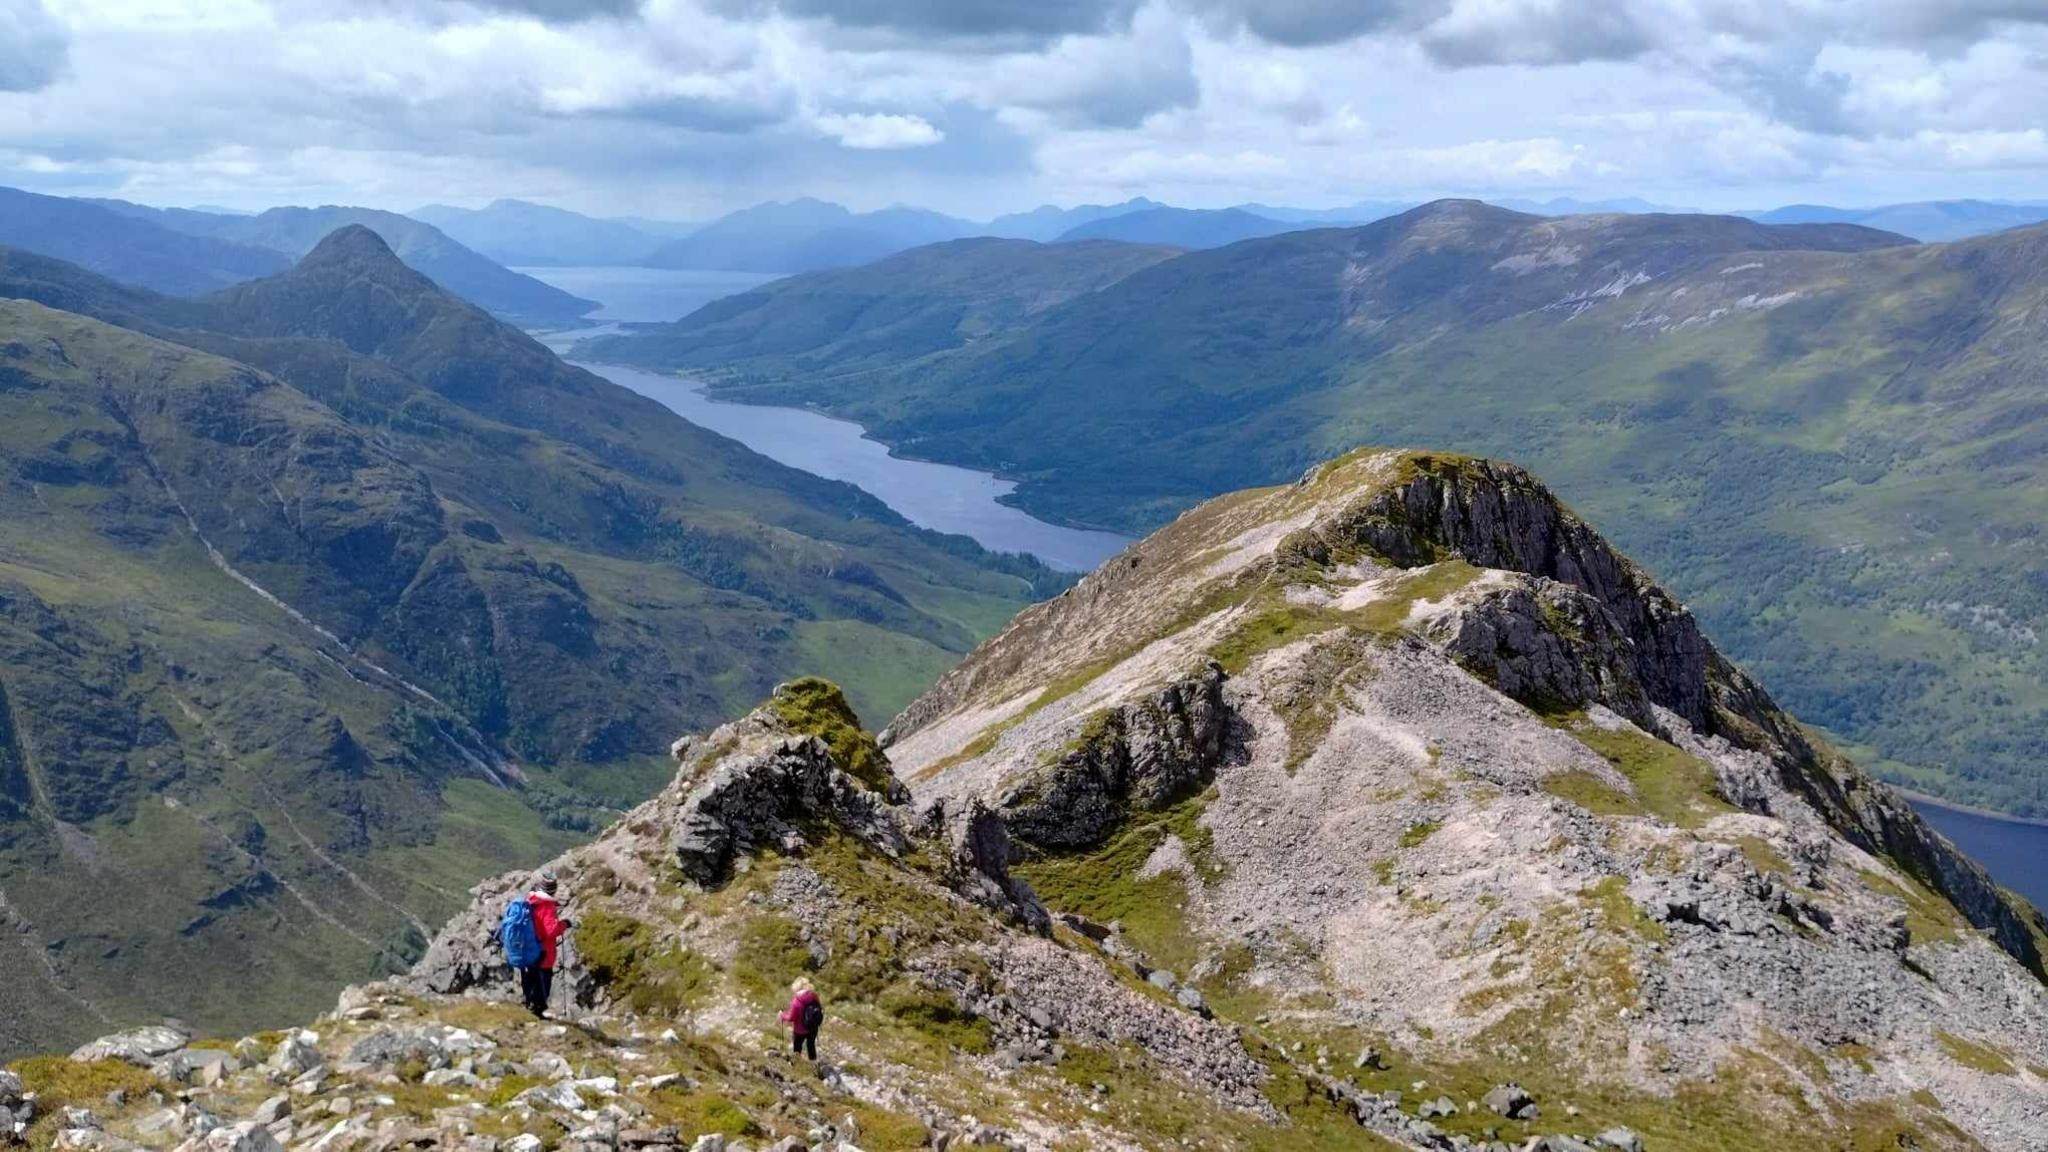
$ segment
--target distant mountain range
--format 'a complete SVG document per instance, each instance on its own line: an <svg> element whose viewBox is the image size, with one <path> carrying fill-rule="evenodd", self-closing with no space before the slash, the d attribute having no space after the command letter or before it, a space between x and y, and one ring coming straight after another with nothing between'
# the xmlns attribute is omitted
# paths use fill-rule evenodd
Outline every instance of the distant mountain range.
<svg viewBox="0 0 2048 1152"><path fill-rule="evenodd" d="M1201 210L1161 207L1114 215L1080 225L1060 235L1062 241L1109 240L1192 249L1210 248L1299 229L1303 224L1279 221L1241 209Z"/></svg>
<svg viewBox="0 0 2048 1152"><path fill-rule="evenodd" d="M477 876L538 861L652 793L673 772L664 752L675 733L709 728L800 671L845 678L864 714L886 716L1019 608L1066 583L1040 566L916 528L861 490L779 465L579 368L405 266L368 227L345 226L285 271L197 299L160 296L37 254L0 250L0 905L0 1058L72 1046L108 1020L179 1016L209 1030L268 1026L330 1001L334 986L407 965Z"/></svg>
<svg viewBox="0 0 2048 1152"><path fill-rule="evenodd" d="M1947 798L2048 817L2048 529L2048 417L2039 383L2048 372L2048 225L1933 246L1853 224L1768 225L1730 216L1654 214L1537 217L1466 201L1437 203L1360 228L1295 232L1172 257L940 350L924 335L876 334L859 316L920 309L924 301L884 264L839 274L831 286L807 276L727 303L722 323L703 316L605 345L606 357L715 369L713 392L732 399L821 406L920 456L1013 476L1022 507L1065 522L1142 532L1213 493L1295 477L1311 463L1358 444L1429 444L1528 461L1671 581L1750 669L1894 778ZM826 292L866 302L835 331L808 331L802 354L769 342ZM740 316L759 338L733 340Z"/></svg>
<svg viewBox="0 0 2048 1152"><path fill-rule="evenodd" d="M2019 204L1970 200L1953 200L1886 205L1868 208L1840 208L1817 205L1793 205L1768 211L1741 213L1764 223L1852 223L1897 232L1925 242L1951 241L2041 223L2048 220L2048 204Z"/></svg>
<svg viewBox="0 0 2048 1152"><path fill-rule="evenodd" d="M655 250L646 261L652 267L779 273L864 264L906 249L975 234L975 226L963 220L919 209L897 208L857 214L839 205L811 199L764 204L727 215Z"/></svg>
<svg viewBox="0 0 2048 1152"><path fill-rule="evenodd" d="M349 224L365 226L380 236L407 265L429 277L442 287L500 317L525 324L567 323L595 310L598 305L511 270L462 245L429 224L404 215L363 208L327 206L317 208L283 207L248 216L226 216L188 210L152 208L120 201L96 201L109 210L160 224L170 230L277 251L294 260L304 255L329 234Z"/></svg>
<svg viewBox="0 0 2048 1152"><path fill-rule="evenodd" d="M103 276L171 295L200 295L240 281L276 273L289 265L289 258L268 248L213 237L192 235L88 201L41 195L0 187L0 243L65 260Z"/></svg>
<svg viewBox="0 0 2048 1152"><path fill-rule="evenodd" d="M517 201L499 201L480 211L433 207L414 213L478 250L509 265L624 264L777 273L857 266L918 245L979 236L1049 241L1095 239L1202 249L1295 230L1364 225L1409 210L1415 202L1365 201L1333 208L1309 209L1254 203L1219 209L1185 209L1141 197L1119 203L1039 208L979 222L909 207L860 214L831 203L810 199L758 205L701 226L641 220L604 220ZM2048 206L1949 201L1858 209L1799 206L1740 214L1765 223L1856 223L1926 241L1950 240L2048 220ZM1658 204L1640 198L1535 200L1503 198L1497 206L1540 216L1603 214L1697 214L1699 210Z"/></svg>
<svg viewBox="0 0 2048 1152"><path fill-rule="evenodd" d="M504 198L478 210L432 205L410 212L411 217L432 225L466 246L507 266L643 265L665 243L696 229L694 225L644 223L598 219L554 207Z"/></svg>
<svg viewBox="0 0 2048 1152"><path fill-rule="evenodd" d="M478 210L432 204L406 215L356 208L282 208L255 215L212 210L150 208L118 200L79 201L34 196L34 211L18 208L0 226L0 240L71 259L110 276L173 294L202 292L277 269L274 261L251 248L297 257L333 228L355 222L374 228L409 265L497 315L527 324L564 324L586 314L597 305L511 270L518 267L631 266L785 274L860 266L915 247L974 236L1043 241L1108 240L1198 250L1304 229L1360 226L1409 210L1411 202L1371 201L1314 210L1255 203L1220 209L1187 209L1145 199L1062 208L1050 205L979 222L908 206L860 213L816 198L761 204L700 224L639 218L605 219L523 200L499 199ZM1766 223L1855 223L1925 241L1945 241L2048 221L2048 206L1961 200L1853 208L1801 205L1737 214ZM1499 206L1536 215L1693 213L1636 198L1527 200L1507 198ZM195 246L107 224L105 217L58 205L93 206L230 247Z"/></svg>

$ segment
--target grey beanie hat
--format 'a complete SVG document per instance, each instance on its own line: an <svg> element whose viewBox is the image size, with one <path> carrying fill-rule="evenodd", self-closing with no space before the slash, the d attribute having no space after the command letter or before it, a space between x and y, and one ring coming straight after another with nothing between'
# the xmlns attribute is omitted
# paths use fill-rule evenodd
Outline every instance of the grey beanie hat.
<svg viewBox="0 0 2048 1152"><path fill-rule="evenodd" d="M539 873L538 886L544 892L553 893L558 888L558 879L553 869L544 869Z"/></svg>

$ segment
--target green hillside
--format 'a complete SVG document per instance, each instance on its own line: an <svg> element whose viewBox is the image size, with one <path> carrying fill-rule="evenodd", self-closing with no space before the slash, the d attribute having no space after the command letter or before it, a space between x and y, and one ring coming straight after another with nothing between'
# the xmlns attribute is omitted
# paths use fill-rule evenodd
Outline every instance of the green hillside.
<svg viewBox="0 0 2048 1152"><path fill-rule="evenodd" d="M1180 256L939 358L910 348L897 364L845 375L835 367L738 358L715 380L728 398L819 404L929 458L998 470L1019 480L1018 502L1040 515L1130 531L1147 529L1208 494L1297 475L1311 463L1363 442L1425 444L1513 458L1536 469L1688 599L1730 650L1799 714L1830 729L1887 775L1943 796L2033 815L2048 815L2048 663L2039 640L2048 627L2048 415L2040 385L2048 349L2048 228L1925 247L1854 225L1770 227L1728 217L1651 215L1536 218L1467 202L1441 202L1364 228L1303 232Z"/></svg>
<svg viewBox="0 0 2048 1152"><path fill-rule="evenodd" d="M861 683L860 708L887 715L1019 607L1063 583L1039 566L916 529L858 490L777 465L556 358L403 266L367 229L342 231L284 275L199 301L171 300L106 282L55 261L0 252L0 314L0 894L0 917L34 960L31 981L0 992L0 1052L56 1048L115 1019L172 1011L209 1029L265 1027L300 1016L343 982L408 963L477 876L545 858L667 780L667 742L725 719L789 676L815 671Z"/></svg>
<svg viewBox="0 0 2048 1152"><path fill-rule="evenodd" d="M748 380L769 380L814 370L844 374L869 366L887 366L962 346L1007 331L1080 294L1095 291L1179 254L1176 249L1103 241L1046 245L1025 240L980 238L925 246L856 269L837 269L790 277L714 302L672 323L643 326L629 336L597 338L577 345L580 358L672 368L723 368L737 363Z"/></svg>

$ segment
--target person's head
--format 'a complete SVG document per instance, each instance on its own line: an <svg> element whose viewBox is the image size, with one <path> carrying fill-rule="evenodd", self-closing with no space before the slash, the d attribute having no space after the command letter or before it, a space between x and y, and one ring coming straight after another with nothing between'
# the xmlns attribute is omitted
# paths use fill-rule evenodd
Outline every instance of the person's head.
<svg viewBox="0 0 2048 1152"><path fill-rule="evenodd" d="M792 982L791 990L794 995L800 995L814 991L812 983L806 978L800 976Z"/></svg>
<svg viewBox="0 0 2048 1152"><path fill-rule="evenodd" d="M543 869L538 876L536 887L539 891L549 895L553 895L558 891L559 881L552 869Z"/></svg>

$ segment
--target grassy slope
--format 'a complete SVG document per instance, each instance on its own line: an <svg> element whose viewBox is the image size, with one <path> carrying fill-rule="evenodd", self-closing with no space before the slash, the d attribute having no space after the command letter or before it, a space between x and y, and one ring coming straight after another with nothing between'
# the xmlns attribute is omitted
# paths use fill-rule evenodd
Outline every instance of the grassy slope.
<svg viewBox="0 0 2048 1152"><path fill-rule="evenodd" d="M848 376L766 360L743 362L720 386L734 398L819 403L929 457L1005 471L1033 512L1071 521L1142 531L1210 493L1281 480L1358 443L1420 444L1513 458L1539 471L1689 600L1728 648L1794 709L1862 751L1885 774L1948 797L2030 814L2048 813L2048 779L2033 769L2048 749L2048 672L2038 637L2048 623L2042 527L2048 491L2038 380L2048 349L2039 321L2048 231L2034 230L1937 248L1883 248L1876 233L1836 230L1781 232L1713 218L1633 217L1551 221L1443 204L1362 229L1301 233L1175 258L971 348Z"/></svg>
<svg viewBox="0 0 2048 1152"><path fill-rule="evenodd" d="M586 375L551 377L560 365L470 309L413 298L469 365L501 368L488 389L439 369L456 354L429 342L385 339L372 359L310 334L268 335L296 312L275 298L241 310L241 336L192 326L230 323L221 303L172 303L12 254L0 261L5 293L36 294L260 364L297 387L282 386L234 362L26 303L0 302L0 684L14 716L0 750L0 888L77 993L116 1020L174 1010L206 1028L248 1028L296 1018L342 983L402 962L422 944L405 913L436 924L480 875L539 860L667 780L666 741L729 716L787 677L812 670L865 678L862 705L885 714L1030 597L1043 572L907 526L858 491L781 468ZM442 704L396 689L217 569L156 477L161 473L230 562L376 662L426 687ZM83 1008L0 1035L7 1049L59 1047L100 1025ZM531 784L516 794L487 785L456 743L521 761Z"/></svg>

